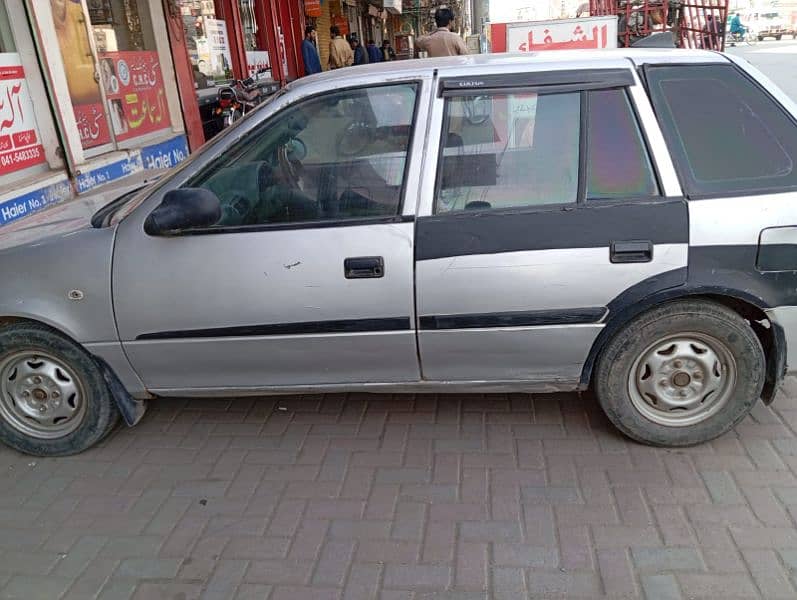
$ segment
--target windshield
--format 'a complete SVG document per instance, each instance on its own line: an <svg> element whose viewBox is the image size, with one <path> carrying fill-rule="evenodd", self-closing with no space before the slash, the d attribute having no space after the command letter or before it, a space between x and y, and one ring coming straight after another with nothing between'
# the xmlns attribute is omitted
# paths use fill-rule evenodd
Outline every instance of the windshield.
<svg viewBox="0 0 797 600"><path fill-rule="evenodd" d="M291 87L287 86L265 99L245 116L231 126L224 130L202 146L187 159L162 178L141 193L131 195L117 207L110 220L111 226L119 223L134 211L155 191L167 183L175 176L181 172L202 156L211 148L215 148L243 123L248 121L251 117L263 108L285 94Z"/></svg>

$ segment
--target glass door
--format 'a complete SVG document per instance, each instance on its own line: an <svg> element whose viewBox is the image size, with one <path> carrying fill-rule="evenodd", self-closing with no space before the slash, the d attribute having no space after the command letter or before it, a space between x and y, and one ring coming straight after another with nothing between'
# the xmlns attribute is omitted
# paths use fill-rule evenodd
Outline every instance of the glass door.
<svg viewBox="0 0 797 600"><path fill-rule="evenodd" d="M101 86L98 64L89 34L85 8L81 0L50 0L55 29L59 44L69 91L82 147L90 156L114 149L106 102Z"/></svg>
<svg viewBox="0 0 797 600"><path fill-rule="evenodd" d="M121 148L128 140L152 134L171 127L163 74L155 40L149 3L145 0L86 0L86 6L96 54L99 66L100 80L105 101L105 109L109 116L112 136Z"/></svg>

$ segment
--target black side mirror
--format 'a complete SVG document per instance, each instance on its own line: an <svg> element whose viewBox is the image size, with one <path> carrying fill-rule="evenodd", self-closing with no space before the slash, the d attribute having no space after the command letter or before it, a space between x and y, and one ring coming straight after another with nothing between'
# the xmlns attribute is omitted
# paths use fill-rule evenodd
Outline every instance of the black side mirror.
<svg viewBox="0 0 797 600"><path fill-rule="evenodd" d="M186 229L208 227L218 222L221 216L221 206L219 198L211 191L203 188L182 188L167 192L161 203L145 220L144 229L147 234L153 236L162 235Z"/></svg>

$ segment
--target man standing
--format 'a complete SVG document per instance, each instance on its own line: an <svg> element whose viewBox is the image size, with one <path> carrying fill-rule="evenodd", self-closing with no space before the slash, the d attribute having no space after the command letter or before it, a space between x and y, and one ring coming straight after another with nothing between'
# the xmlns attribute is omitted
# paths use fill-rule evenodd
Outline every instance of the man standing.
<svg viewBox="0 0 797 600"><path fill-rule="evenodd" d="M429 35L419 37L416 41L416 45L419 50L426 51L430 57L437 57L463 55L469 54L467 48L461 37L451 31L450 29L454 22L454 15L452 10L448 8L438 8L435 13L435 20L437 27L436 31Z"/></svg>
<svg viewBox="0 0 797 600"><path fill-rule="evenodd" d="M354 55L350 45L341 35L338 26L332 26L330 29L331 36L329 58L329 69L336 69L352 65L354 60Z"/></svg>
<svg viewBox="0 0 797 600"><path fill-rule="evenodd" d="M392 47L389 40L384 40L381 51L382 51L383 61L391 61L396 60L396 52Z"/></svg>
<svg viewBox="0 0 797 600"><path fill-rule="evenodd" d="M319 55L316 47L317 33L314 26L308 25L305 29L305 37L302 43L302 53L306 75L318 73L322 71Z"/></svg>
<svg viewBox="0 0 797 600"><path fill-rule="evenodd" d="M357 35L353 33L350 38L350 42L352 50L354 54L354 65L361 65L366 64L370 61L367 53L365 49L361 44Z"/></svg>
<svg viewBox="0 0 797 600"><path fill-rule="evenodd" d="M383 58L381 50L376 46L374 40L370 39L367 42L367 51L369 59L369 62L373 63L382 62Z"/></svg>

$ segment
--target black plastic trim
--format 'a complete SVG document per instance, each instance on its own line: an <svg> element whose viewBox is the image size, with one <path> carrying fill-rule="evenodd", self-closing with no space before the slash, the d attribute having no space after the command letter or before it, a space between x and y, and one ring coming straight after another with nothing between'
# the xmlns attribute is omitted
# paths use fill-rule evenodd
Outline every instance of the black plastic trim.
<svg viewBox="0 0 797 600"><path fill-rule="evenodd" d="M408 331L412 330L410 317L401 317L353 319L252 325L157 332L142 334L136 337L136 340L153 340L228 337L246 337L325 334L336 333L360 333L390 331Z"/></svg>
<svg viewBox="0 0 797 600"><path fill-rule="evenodd" d="M685 200L678 198L645 199L636 201L628 199L616 202L560 205L555 207L527 207L501 210L465 211L418 218L416 226L416 260L426 260L456 256L553 249L607 247L607 261L610 243L620 240L637 239L642 234L654 244L688 244L688 218Z"/></svg>
<svg viewBox="0 0 797 600"><path fill-rule="evenodd" d="M564 86L568 89L581 90L631 86L636 84L630 68L563 70L517 73L509 73L448 78L441 79L439 86L438 95L445 97L455 95L470 95L487 90L511 89L529 91L534 88Z"/></svg>
<svg viewBox="0 0 797 600"><path fill-rule="evenodd" d="M471 314L421 316L419 320L420 330L447 330L454 329L487 328L522 327L583 324L598 323L606 313L606 307L588 307L568 309Z"/></svg>

